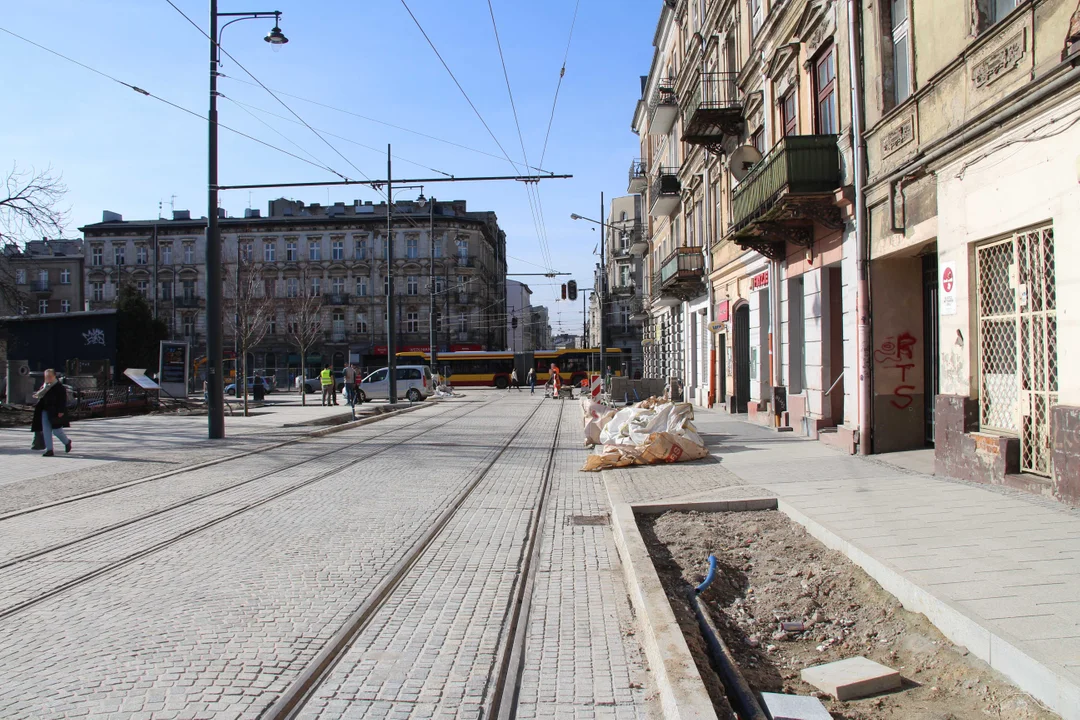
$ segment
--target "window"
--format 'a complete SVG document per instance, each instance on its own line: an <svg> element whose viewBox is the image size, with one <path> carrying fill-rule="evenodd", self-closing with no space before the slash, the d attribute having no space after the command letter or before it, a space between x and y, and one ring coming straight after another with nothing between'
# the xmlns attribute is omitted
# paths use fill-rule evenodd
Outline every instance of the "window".
<svg viewBox="0 0 1080 720"><path fill-rule="evenodd" d="M436 294L442 294L445 289L445 282L443 277L436 277L435 280L434 289Z"/></svg>
<svg viewBox="0 0 1080 720"><path fill-rule="evenodd" d="M406 333L419 333L419 316L418 312L407 312L406 317Z"/></svg>
<svg viewBox="0 0 1080 720"><path fill-rule="evenodd" d="M388 255L388 242L386 237L379 237L380 251L380 257L383 259L387 259Z"/></svg>
<svg viewBox="0 0 1080 720"><path fill-rule="evenodd" d="M275 280L268 278L264 278L262 289L263 294L262 297L269 298L273 298L275 295Z"/></svg>
<svg viewBox="0 0 1080 720"><path fill-rule="evenodd" d="M253 243L249 241L240 244L239 248L241 261L244 262L249 263L253 262Z"/></svg>
<svg viewBox="0 0 1080 720"><path fill-rule="evenodd" d="M277 335L277 329L276 316L272 315L269 319L267 331L268 335ZM267 354L266 364L268 368L274 365L270 361L271 354Z"/></svg>
<svg viewBox="0 0 1080 720"><path fill-rule="evenodd" d="M989 18L989 23L996 23L1005 18L1018 4L1018 0L988 0Z"/></svg>
<svg viewBox="0 0 1080 720"><path fill-rule="evenodd" d="M144 245L140 245L136 247L136 265L144 265L148 264L148 248Z"/></svg>
<svg viewBox="0 0 1080 720"><path fill-rule="evenodd" d="M43 288L49 286L49 275L47 270L38 270L38 285Z"/></svg>
<svg viewBox="0 0 1080 720"><path fill-rule="evenodd" d="M316 276L311 278L311 295L316 297L321 295L321 277Z"/></svg>
<svg viewBox="0 0 1080 720"><path fill-rule="evenodd" d="M160 296L162 300L171 300L173 296L173 286L171 282L167 281L160 282Z"/></svg>
<svg viewBox="0 0 1080 720"><path fill-rule="evenodd" d="M344 312L339 310L333 312L331 320L332 322L332 339L339 342L344 340L345 332L345 316Z"/></svg>
<svg viewBox="0 0 1080 720"><path fill-rule="evenodd" d="M619 267L619 283L621 287L628 287L633 284L631 266L627 264L621 264Z"/></svg>
<svg viewBox="0 0 1080 720"><path fill-rule="evenodd" d="M407 295L418 295L418 277L411 275L407 277Z"/></svg>
<svg viewBox="0 0 1080 720"><path fill-rule="evenodd" d="M276 258L276 242L272 241L264 241L263 251L264 249L264 262L274 262Z"/></svg>
<svg viewBox="0 0 1080 720"><path fill-rule="evenodd" d="M893 78L894 100L895 104L900 104L910 95L911 89L909 63L910 57L910 45L907 0L891 0L892 44Z"/></svg>
<svg viewBox="0 0 1080 720"><path fill-rule="evenodd" d="M332 260L344 260L344 242L341 240L334 240L332 243Z"/></svg>
<svg viewBox="0 0 1080 720"><path fill-rule="evenodd" d="M433 247L433 258L443 258L443 244L442 240L435 240Z"/></svg>
<svg viewBox="0 0 1080 720"><path fill-rule="evenodd" d="M367 239L357 239L355 244L356 256L357 259L367 259L368 255Z"/></svg>
<svg viewBox="0 0 1080 720"><path fill-rule="evenodd" d="M406 250L406 255L408 259L416 259L419 257L418 250L418 238L411 237L406 240L407 245Z"/></svg>
<svg viewBox="0 0 1080 720"><path fill-rule="evenodd" d="M184 264L194 264L195 260L195 249L193 243L183 243L183 260Z"/></svg>
<svg viewBox="0 0 1080 720"><path fill-rule="evenodd" d="M103 301L104 297L104 282L91 282L91 299L94 301Z"/></svg>
<svg viewBox="0 0 1080 720"><path fill-rule="evenodd" d="M71 271L67 269L62 269L60 273L60 283L64 285L71 285Z"/></svg>
<svg viewBox="0 0 1080 720"><path fill-rule="evenodd" d="M361 333L368 333L368 326L367 317L365 312L356 312L356 332Z"/></svg>
<svg viewBox="0 0 1080 720"><path fill-rule="evenodd" d="M38 314L48 314L48 306L49 302L46 298L38 301Z"/></svg>
<svg viewBox="0 0 1080 720"><path fill-rule="evenodd" d="M332 280L332 293L338 295L342 295L345 291L345 279L342 277L333 277Z"/></svg>
<svg viewBox="0 0 1080 720"><path fill-rule="evenodd" d="M120 266L125 265L125 250L126 248L122 245L118 246L114 246L114 264Z"/></svg>
<svg viewBox="0 0 1080 720"><path fill-rule="evenodd" d="M298 260L298 250L296 241L286 241L286 261L290 262L294 262Z"/></svg>
<svg viewBox="0 0 1080 720"><path fill-rule="evenodd" d="M171 265L173 261L172 254L172 243L164 243L159 246L159 251L161 263L167 265Z"/></svg>
<svg viewBox="0 0 1080 720"><path fill-rule="evenodd" d="M140 295L144 298L149 298L149 282L146 280L138 280L136 283L136 287Z"/></svg>
<svg viewBox="0 0 1080 720"><path fill-rule="evenodd" d="M196 284L195 280L182 280L182 288L183 298L188 301L191 301L195 299L196 291Z"/></svg>
<svg viewBox="0 0 1080 720"><path fill-rule="evenodd" d="M313 240L309 242L309 261L319 261L321 258L321 250L320 241Z"/></svg>
<svg viewBox="0 0 1080 720"><path fill-rule="evenodd" d="M761 28L763 20L763 12L761 0L749 0L751 20L751 25L752 37L756 37Z"/></svg>
<svg viewBox="0 0 1080 720"><path fill-rule="evenodd" d="M389 277L386 273L383 276L383 295L385 296L389 295Z"/></svg>
<svg viewBox="0 0 1080 720"><path fill-rule="evenodd" d="M65 313L69 313L71 310L71 302L66 299L61 300L61 312Z"/></svg>
<svg viewBox="0 0 1080 720"><path fill-rule="evenodd" d="M366 297L368 294L368 282L369 278L366 276L361 276L356 278L356 294L361 297Z"/></svg>
<svg viewBox="0 0 1080 720"><path fill-rule="evenodd" d="M92 266L103 266L103 248L100 246L92 246Z"/></svg>
<svg viewBox="0 0 1080 720"><path fill-rule="evenodd" d="M15 272L16 284L21 285L27 284L27 274L25 269L17 269Z"/></svg>
<svg viewBox="0 0 1080 720"><path fill-rule="evenodd" d="M287 278L286 283L286 294L288 298L297 298L299 295L299 282L297 278Z"/></svg>
<svg viewBox="0 0 1080 720"><path fill-rule="evenodd" d="M457 255L459 259L468 259L468 239L458 239L456 242L457 251Z"/></svg>
<svg viewBox="0 0 1080 720"><path fill-rule="evenodd" d="M816 133L825 135L837 133L835 99L835 63L834 46L830 45L819 57L815 62L816 120Z"/></svg>
<svg viewBox="0 0 1080 720"><path fill-rule="evenodd" d="M468 328L467 319L465 312L460 312L458 319L458 330L461 332L466 332Z"/></svg>
<svg viewBox="0 0 1080 720"><path fill-rule="evenodd" d="M765 154L764 127L759 127L751 136L751 144L763 155Z"/></svg>
<svg viewBox="0 0 1080 720"><path fill-rule="evenodd" d="M192 314L185 314L182 319L183 331L183 335L186 337L192 337L195 333L195 316Z"/></svg>
<svg viewBox="0 0 1080 720"><path fill-rule="evenodd" d="M782 136L785 137L797 134L797 114L796 91L793 87L789 92L782 97L780 103L782 130Z"/></svg>

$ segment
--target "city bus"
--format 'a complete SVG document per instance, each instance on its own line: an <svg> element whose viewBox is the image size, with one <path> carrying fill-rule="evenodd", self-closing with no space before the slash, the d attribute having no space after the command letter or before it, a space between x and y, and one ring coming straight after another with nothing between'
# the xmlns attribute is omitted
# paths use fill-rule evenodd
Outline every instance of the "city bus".
<svg viewBox="0 0 1080 720"><path fill-rule="evenodd" d="M535 368L537 385L543 385L548 381L550 365L554 364L558 367L563 381L577 386L591 374L600 372L600 353L598 348L543 350L522 353L483 351L466 351L439 353L437 359L439 376L454 386L492 387L504 389L509 386L511 372L516 368L521 385L525 386L528 368ZM605 362L615 376L621 375L625 352L618 347L605 350ZM431 363L428 352L403 352L397 354L399 364L421 365Z"/></svg>

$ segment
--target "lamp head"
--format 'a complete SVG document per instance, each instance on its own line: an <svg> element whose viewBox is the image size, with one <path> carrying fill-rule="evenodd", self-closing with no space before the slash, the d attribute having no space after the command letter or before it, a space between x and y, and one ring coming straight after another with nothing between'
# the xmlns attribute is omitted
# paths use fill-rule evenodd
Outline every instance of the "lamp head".
<svg viewBox="0 0 1080 720"><path fill-rule="evenodd" d="M419 196L416 201L416 205L421 208L425 207L428 201L424 194L421 188L421 192Z"/></svg>
<svg viewBox="0 0 1080 720"><path fill-rule="evenodd" d="M579 215L573 212L570 216L572 220L578 220L583 218Z"/></svg>
<svg viewBox="0 0 1080 720"><path fill-rule="evenodd" d="M276 51L281 45L288 43L288 39L281 31L278 25L275 24L272 30L265 36L264 40L272 45Z"/></svg>

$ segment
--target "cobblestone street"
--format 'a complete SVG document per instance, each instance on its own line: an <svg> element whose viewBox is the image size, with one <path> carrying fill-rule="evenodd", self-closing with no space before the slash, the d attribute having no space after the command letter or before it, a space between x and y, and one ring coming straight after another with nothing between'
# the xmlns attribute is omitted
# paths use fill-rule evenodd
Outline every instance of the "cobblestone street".
<svg viewBox="0 0 1080 720"><path fill-rule="evenodd" d="M609 526L575 523L575 516L605 517L602 477L577 472L583 460L578 405L490 391L474 393L322 437L271 447L296 435L265 426L256 443L244 435L236 447L265 451L64 502L55 493L69 480L37 476L44 505L27 496L0 519L0 717L189 718L322 717L490 717L495 702L515 703L519 717L650 718L648 675L636 638ZM531 592L522 593L523 567L535 528L539 545ZM99 475L127 469L118 461L91 467ZM153 441L168 444L151 422L142 431ZM71 434L80 448L81 428L77 423ZM140 466L149 478L161 469Z"/></svg>

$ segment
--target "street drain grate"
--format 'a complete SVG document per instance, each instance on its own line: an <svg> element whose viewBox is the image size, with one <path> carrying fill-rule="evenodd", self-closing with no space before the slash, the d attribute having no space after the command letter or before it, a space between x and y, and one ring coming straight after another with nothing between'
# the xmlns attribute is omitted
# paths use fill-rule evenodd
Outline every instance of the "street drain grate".
<svg viewBox="0 0 1080 720"><path fill-rule="evenodd" d="M575 515L570 517L570 524L580 526L604 526L609 524L609 518L607 514L599 515Z"/></svg>

